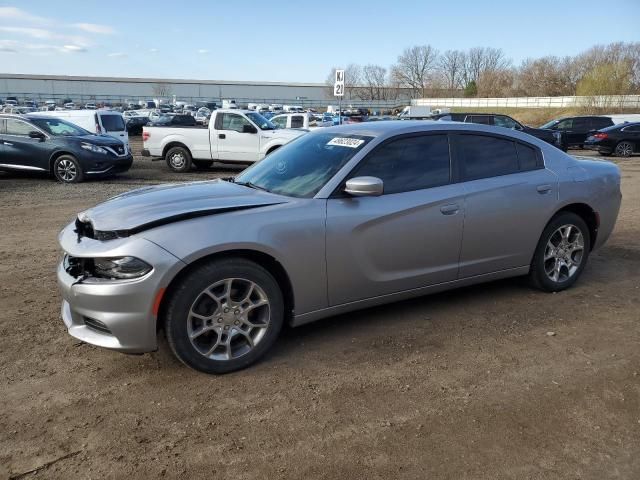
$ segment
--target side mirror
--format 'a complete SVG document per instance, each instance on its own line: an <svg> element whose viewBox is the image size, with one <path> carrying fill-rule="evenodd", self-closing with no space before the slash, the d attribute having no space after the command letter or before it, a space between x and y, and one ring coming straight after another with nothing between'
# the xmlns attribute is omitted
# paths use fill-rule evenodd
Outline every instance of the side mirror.
<svg viewBox="0 0 640 480"><path fill-rule="evenodd" d="M38 131L30 131L28 135L29 137L30 138L44 140L45 138L45 136L42 132Z"/></svg>
<svg viewBox="0 0 640 480"><path fill-rule="evenodd" d="M246 133L255 134L257 133L257 129L252 125L248 125L244 124L243 127L242 133Z"/></svg>
<svg viewBox="0 0 640 480"><path fill-rule="evenodd" d="M384 187L383 182L380 178L367 176L360 177L356 177L351 179L346 182L345 192L353 196L379 196L383 194Z"/></svg>

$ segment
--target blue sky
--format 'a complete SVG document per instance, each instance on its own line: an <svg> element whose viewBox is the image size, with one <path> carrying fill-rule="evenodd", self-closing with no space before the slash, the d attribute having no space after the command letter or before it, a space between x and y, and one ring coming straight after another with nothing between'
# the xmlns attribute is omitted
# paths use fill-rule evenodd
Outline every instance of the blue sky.
<svg viewBox="0 0 640 480"><path fill-rule="evenodd" d="M343 66L349 63L391 65L404 48L413 45L430 44L440 50L487 46L500 48L517 63L528 57L574 55L594 45L616 41L640 41L640 0L580 1L573 0L501 1L379 1L283 1L279 0L167 1L20 0L0 4L0 71L4 73L24 73L204 79L323 82L332 66Z"/></svg>

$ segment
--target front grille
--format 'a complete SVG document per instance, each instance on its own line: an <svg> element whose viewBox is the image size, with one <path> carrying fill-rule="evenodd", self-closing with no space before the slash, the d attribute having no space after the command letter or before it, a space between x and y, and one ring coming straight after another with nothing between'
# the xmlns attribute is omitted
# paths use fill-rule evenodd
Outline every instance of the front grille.
<svg viewBox="0 0 640 480"><path fill-rule="evenodd" d="M97 331L101 333L112 334L109 328L102 322L96 319L88 317L83 317L85 325L89 328L93 330Z"/></svg>

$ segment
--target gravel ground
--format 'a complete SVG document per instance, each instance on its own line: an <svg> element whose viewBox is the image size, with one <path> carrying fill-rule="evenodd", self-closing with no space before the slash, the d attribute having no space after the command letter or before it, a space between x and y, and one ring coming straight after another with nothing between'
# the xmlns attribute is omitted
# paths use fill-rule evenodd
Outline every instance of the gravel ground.
<svg viewBox="0 0 640 480"><path fill-rule="evenodd" d="M120 192L148 184L229 176L238 170L231 168L177 175L169 173L165 165L137 157L132 171L111 180L64 186L47 179L0 173L0 478L33 478L152 478L165 477L239 479L312 478L339 479L439 478L456 479L640 479L640 157L618 161L623 173L623 203L616 230L605 247L593 255L579 283L569 291L552 295L533 291L520 279L496 282L345 315L287 331L272 353L257 365L239 373L216 377L193 372L172 358L165 345L156 353L130 357L85 345L68 336L59 316L60 301L53 272L60 255L55 235L79 211Z"/></svg>

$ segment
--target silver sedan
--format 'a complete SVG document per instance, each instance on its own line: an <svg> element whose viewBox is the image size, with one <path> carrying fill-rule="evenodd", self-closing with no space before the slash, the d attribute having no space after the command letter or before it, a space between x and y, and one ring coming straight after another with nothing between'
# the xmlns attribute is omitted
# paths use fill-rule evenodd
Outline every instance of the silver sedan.
<svg viewBox="0 0 640 480"><path fill-rule="evenodd" d="M573 159L554 147L521 132L481 125L439 122L379 122L321 129L300 137L232 179L144 188L121 195L81 213L58 237L65 254L57 273L63 298L62 317L71 335L92 344L133 354L157 349L157 333L163 330L175 355L188 366L210 373L224 373L248 366L272 348L285 321L295 326L340 313L486 281L528 275L534 287L553 293L570 287L584 270L590 252L604 244L614 227L621 201L619 169L613 163Z"/></svg>

